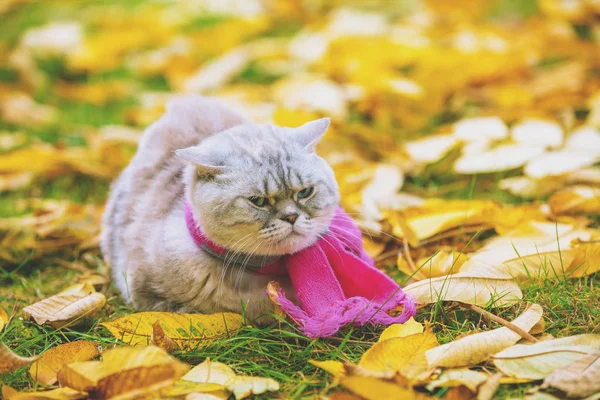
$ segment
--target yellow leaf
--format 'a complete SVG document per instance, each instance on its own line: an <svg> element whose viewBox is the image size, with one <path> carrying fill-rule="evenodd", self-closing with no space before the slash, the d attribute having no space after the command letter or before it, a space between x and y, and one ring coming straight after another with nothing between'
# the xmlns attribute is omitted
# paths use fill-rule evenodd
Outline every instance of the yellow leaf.
<svg viewBox="0 0 600 400"><path fill-rule="evenodd" d="M363 354L359 363L359 366L374 372L398 372L409 379L415 379L422 373L428 370L427 360L425 356L426 352L436 347L438 343L434 334L427 330L425 332L403 337L397 337L388 339L378 342Z"/></svg>
<svg viewBox="0 0 600 400"><path fill-rule="evenodd" d="M0 342L0 374L12 371L35 362L39 357L22 357L13 352L13 351L4 344Z"/></svg>
<svg viewBox="0 0 600 400"><path fill-rule="evenodd" d="M178 397L195 393L199 394L201 393L205 393L219 398L225 400L229 397L229 393L223 385L212 383L201 383L180 379L173 386L166 396L169 397Z"/></svg>
<svg viewBox="0 0 600 400"><path fill-rule="evenodd" d="M89 398L88 393L79 391L71 388L66 387L55 389L49 391L35 392L19 392L8 386L2 386L2 397L6 400L75 400Z"/></svg>
<svg viewBox="0 0 600 400"><path fill-rule="evenodd" d="M82 84L74 83L58 82L54 87L54 93L63 98L100 105L112 100L118 100L127 96L132 91L133 87L124 82L106 81L101 82Z"/></svg>
<svg viewBox="0 0 600 400"><path fill-rule="evenodd" d="M463 272L452 275L424 280L409 284L403 290L419 304L429 304L441 301L458 301L471 304L484 305L491 303L498 307L509 306L522 297L522 293L515 281L504 273L497 276L481 276L474 272Z"/></svg>
<svg viewBox="0 0 600 400"><path fill-rule="evenodd" d="M338 378L345 376L345 370L343 362L332 360L321 361L313 360L309 360L309 363L317 367L326 371L335 377Z"/></svg>
<svg viewBox="0 0 600 400"><path fill-rule="evenodd" d="M242 325L242 315L231 313L199 314L182 314L163 312L142 312L125 316L114 321L102 323L115 337L124 342L133 346L144 346L150 343L153 323L159 320L166 336L173 340L183 350L197 349L207 346L215 339L235 333Z"/></svg>
<svg viewBox="0 0 600 400"><path fill-rule="evenodd" d="M476 152L470 152L461 156L456 162L454 166L454 171L459 174L467 174L488 173L515 169L521 167L531 160L543 154L545 150L540 146L534 146L523 144L504 144L486 151Z"/></svg>
<svg viewBox="0 0 600 400"><path fill-rule="evenodd" d="M478 386L485 382L489 377L487 374L465 368L458 368L454 369L449 369L445 370L434 380L427 385L427 390L432 391L437 388L442 387L454 387L463 385L473 392L477 392Z"/></svg>
<svg viewBox="0 0 600 400"><path fill-rule="evenodd" d="M467 260L468 256L455 251L451 251L442 249L430 257L423 257L416 261L417 272L413 273L410 268L404 260L403 256L399 254L398 263L398 268L403 272L411 276L414 280L419 280L443 276L450 274L457 273L464 262Z"/></svg>
<svg viewBox="0 0 600 400"><path fill-rule="evenodd" d="M5 309L0 308L0 331L1 333L9 319L9 318L7 314L4 310Z"/></svg>
<svg viewBox="0 0 600 400"><path fill-rule="evenodd" d="M50 349L43 353L41 357L31 366L29 371L32 379L40 384L48 386L55 384L57 381L57 374L64 365L72 362L89 360L99 355L98 345L90 341L75 341L77 342L66 343Z"/></svg>
<svg viewBox="0 0 600 400"><path fill-rule="evenodd" d="M492 400L501 383L504 376L502 373L499 372L494 374L485 382L478 388L477 400Z"/></svg>
<svg viewBox="0 0 600 400"><path fill-rule="evenodd" d="M409 336L415 334L423 333L424 328L422 324L415 321L412 316L409 320L402 324L393 324L387 327L382 333L379 338L378 342L393 338Z"/></svg>
<svg viewBox="0 0 600 400"><path fill-rule="evenodd" d="M584 358L588 355L598 353L600 349L600 335L594 334L585 334L544 341L529 345L517 344L493 355L493 362L500 371L509 376L534 380L543 379L556 369L564 368L574 362Z"/></svg>
<svg viewBox="0 0 600 400"><path fill-rule="evenodd" d="M152 326L151 343L159 347L166 351L166 352L171 353L180 349L177 343L172 339L166 335L164 331L160 325L160 321L158 319Z"/></svg>
<svg viewBox="0 0 600 400"><path fill-rule="evenodd" d="M406 235L412 247L418 247L421 240L428 238L436 234L453 228L470 225L485 224L491 225L494 223L502 209L497 203L490 201L486 201L472 200L468 201L458 200L428 200L424 205L415 207L410 207L400 211L397 214L401 229Z"/></svg>
<svg viewBox="0 0 600 400"><path fill-rule="evenodd" d="M104 306L106 299L103 294L95 292L95 289L90 284L80 284L58 294L42 300L24 308L22 312L25 319L32 320L41 325L47 323L55 327L61 327L75 320L85 316L90 316Z"/></svg>
<svg viewBox="0 0 600 400"><path fill-rule="evenodd" d="M261 394L270 391L278 391L280 387L278 382L270 378L245 376L235 376L227 381L226 384L227 389L231 391L235 395L236 399L242 399L254 394Z"/></svg>
<svg viewBox="0 0 600 400"><path fill-rule="evenodd" d="M200 383L207 383L223 385L230 379L236 376L235 372L230 367L223 363L211 361L209 358L202 363L194 367L181 378L183 380Z"/></svg>
<svg viewBox="0 0 600 400"><path fill-rule="evenodd" d="M252 394L260 394L269 391L275 391L279 390L279 384L272 379L260 377L240 376L236 376L234 371L228 365L218 362L214 362L208 359L206 361L193 368L185 375L181 379L181 381L187 381L207 385L217 385L210 387L205 387L204 391L226 390L232 392L237 399L245 398Z"/></svg>
<svg viewBox="0 0 600 400"><path fill-rule="evenodd" d="M30 186L33 181L34 174L28 171L24 172L20 172L4 175L0 175L0 192L11 191L25 188Z"/></svg>
<svg viewBox="0 0 600 400"><path fill-rule="evenodd" d="M406 389L396 384L373 377L361 376L352 376L352 377L341 378L340 384L354 393L368 400L397 399L407 400L416 399L425 399L430 397L416 392L411 389Z"/></svg>
<svg viewBox="0 0 600 400"><path fill-rule="evenodd" d="M542 388L553 387L558 389L566 393L568 397L586 397L600 392L600 351L586 356L562 368L556 369L549 374L545 379Z"/></svg>
<svg viewBox="0 0 600 400"><path fill-rule="evenodd" d="M427 351L426 355L427 361L430 367L444 367L449 368L474 365L486 360L498 352L515 344L522 337L507 327L501 327L490 331L469 335L454 341L437 347ZM534 304L532 306L511 323L527 332L542 318L543 311L541 306Z"/></svg>
<svg viewBox="0 0 600 400"><path fill-rule="evenodd" d="M553 213L559 215L565 214L582 213L597 215L600 215L600 188L588 186L577 186L571 188L565 189L554 194L550 198L549 203Z"/></svg>
<svg viewBox="0 0 600 400"><path fill-rule="evenodd" d="M90 397L107 398L115 397L124 398L142 397L150 393L156 394L168 392L175 382L188 371L189 366L170 356L160 348L153 346L149 346L144 348L128 347L115 348L104 352L102 361L92 361L76 362L68 364L62 368L58 375L58 379L61 386L65 386L90 393Z"/></svg>

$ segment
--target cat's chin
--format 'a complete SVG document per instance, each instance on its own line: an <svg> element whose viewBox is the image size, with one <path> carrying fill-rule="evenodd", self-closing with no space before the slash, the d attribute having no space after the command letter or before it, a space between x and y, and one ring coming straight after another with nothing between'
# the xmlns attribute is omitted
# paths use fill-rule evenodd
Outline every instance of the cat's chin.
<svg viewBox="0 0 600 400"><path fill-rule="evenodd" d="M291 232L290 234L278 241L276 245L272 247L278 255L284 255L293 254L313 245L317 241L318 237L310 238L297 232Z"/></svg>

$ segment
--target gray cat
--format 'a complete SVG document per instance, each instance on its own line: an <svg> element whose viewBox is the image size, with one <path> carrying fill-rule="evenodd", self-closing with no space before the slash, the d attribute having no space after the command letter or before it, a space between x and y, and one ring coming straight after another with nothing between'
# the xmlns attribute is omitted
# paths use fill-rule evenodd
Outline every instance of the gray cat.
<svg viewBox="0 0 600 400"><path fill-rule="evenodd" d="M255 263L295 252L312 245L325 233L339 202L339 193L332 170L326 162L315 154L315 146L330 124L328 119L315 120L295 129L253 124L216 100L194 95L171 102L163 116L146 130L134 158L113 185L104 216L101 248L105 258L112 268L114 281L124 298L140 311L211 312L244 312L251 321L273 309L264 292L269 280L278 280L288 296L294 298L294 291L287 277L256 273ZM223 257L197 244L186 225L185 205L188 204L195 224L211 242L229 251Z"/></svg>

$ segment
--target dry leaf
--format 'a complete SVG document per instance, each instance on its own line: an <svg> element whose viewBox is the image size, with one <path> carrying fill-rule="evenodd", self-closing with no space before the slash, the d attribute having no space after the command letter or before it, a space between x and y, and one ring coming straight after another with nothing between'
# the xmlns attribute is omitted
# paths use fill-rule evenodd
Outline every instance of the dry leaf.
<svg viewBox="0 0 600 400"><path fill-rule="evenodd" d="M212 383L200 383L181 379L178 380L167 394L166 397L176 397L187 396L194 394L198 395L205 394L211 398L215 398L225 400L229 398L230 394L223 385Z"/></svg>
<svg viewBox="0 0 600 400"><path fill-rule="evenodd" d="M498 352L515 344L522 337L507 327L502 327L490 331L473 334L443 345L434 348L426 352L426 357L430 367L445 367L449 368L474 365L486 360ZM542 318L543 311L541 306L534 304L511 323L527 332Z"/></svg>
<svg viewBox="0 0 600 400"><path fill-rule="evenodd" d="M143 312L129 315L110 322L102 323L116 338L132 346L145 345L150 343L153 330L152 326L158 319L166 336L173 340L182 350L198 349L208 345L215 339L233 334L242 326L242 316L234 313L196 314L182 314L163 312Z"/></svg>
<svg viewBox="0 0 600 400"><path fill-rule="evenodd" d="M558 124L553 122L540 120L532 120L523 121L512 128L512 136L515 141L534 146L539 146L556 147L562 145L563 141L563 130Z"/></svg>
<svg viewBox="0 0 600 400"><path fill-rule="evenodd" d="M2 332L2 331L7 323L8 323L9 318L7 314L4 310L5 309L0 308L0 332Z"/></svg>
<svg viewBox="0 0 600 400"><path fill-rule="evenodd" d="M204 390L207 391L224 390L232 392L237 399L245 398L253 394L260 394L269 391L275 391L279 390L279 384L274 380L269 378L245 376L237 376L233 370L225 364L207 359L206 361L193 368L185 375L180 380L203 384L207 384L218 385L212 390Z"/></svg>
<svg viewBox="0 0 600 400"><path fill-rule="evenodd" d="M156 319L156 321L152 326L151 343L161 348L167 352L171 353L180 349L177 343L172 339L166 335L164 331L160 325L160 321Z"/></svg>
<svg viewBox="0 0 600 400"><path fill-rule="evenodd" d="M411 246L418 247L420 241L436 234L453 228L471 225L486 224L493 225L502 209L497 203L490 201L484 201L472 200L468 201L456 200L449 201L445 200L427 200L424 205L416 207L410 207L397 212L396 216L400 225L400 230L398 233L396 228L394 233L401 237L405 234Z"/></svg>
<svg viewBox="0 0 600 400"><path fill-rule="evenodd" d="M561 175L580 170L586 167L593 165L597 160L597 156L569 150L562 150L560 151L548 152L528 162L524 169L525 175L531 178L538 179Z"/></svg>
<svg viewBox="0 0 600 400"><path fill-rule="evenodd" d="M47 391L37 392L20 392L8 386L2 386L2 396L4 400L73 400L84 399L89 397L88 393L65 387L60 388Z"/></svg>
<svg viewBox="0 0 600 400"><path fill-rule="evenodd" d="M414 160L418 162L430 164L440 160L443 157L459 143L459 139L457 137L450 135L441 135L437 136L431 136L404 144L404 148L407 154Z"/></svg>
<svg viewBox="0 0 600 400"><path fill-rule="evenodd" d="M457 159L454 167L454 171L459 174L469 174L488 173L515 169L521 167L531 160L543 154L545 150L538 145L510 144L505 144L493 148L487 151L470 152Z"/></svg>
<svg viewBox="0 0 600 400"><path fill-rule="evenodd" d="M458 301L469 304L482 305L492 304L497 307L510 306L523 297L522 293L515 281L504 273L489 274L489 278L479 271L470 271L414 282L404 287L404 292L410 296L419 304L429 304L441 301Z"/></svg>
<svg viewBox="0 0 600 400"><path fill-rule="evenodd" d="M379 343L385 340L400 337L405 337L410 335L423 333L424 329L423 325L420 323L415 321L413 316L409 320L402 324L394 324L390 325L383 331L378 340Z"/></svg>
<svg viewBox="0 0 600 400"><path fill-rule="evenodd" d="M287 314L283 310L281 306L278 301L279 295L281 288L280 284L275 281L269 281L267 285L266 292L270 300L273 304L274 308L274 314L284 319L285 319Z"/></svg>
<svg viewBox="0 0 600 400"><path fill-rule="evenodd" d="M423 373L428 370L427 360L425 356L426 352L436 347L438 344L436 337L431 331L427 330L425 332L403 337L396 337L380 341L375 344L363 354L358 365L361 367L374 372L381 373L387 372L392 373L398 372L407 378L413 380Z"/></svg>
<svg viewBox="0 0 600 400"><path fill-rule="evenodd" d="M552 195L549 202L552 212L557 215L578 213L582 213L594 215L600 215L600 188L588 186L577 186L562 190Z"/></svg>
<svg viewBox="0 0 600 400"><path fill-rule="evenodd" d="M600 349L600 335L590 334L584 334L540 342L530 345L517 344L498 353L493 356L493 362L500 371L509 376L534 380L543 379L556 369L564 368L574 362L584 358L588 355L597 353Z"/></svg>
<svg viewBox="0 0 600 400"><path fill-rule="evenodd" d="M466 387L473 392L477 392L477 388L486 381L489 377L487 374L465 368L458 368L454 369L448 369L443 371L438 377L427 384L426 388L430 391L440 387L454 387L462 385Z"/></svg>
<svg viewBox="0 0 600 400"><path fill-rule="evenodd" d="M75 341L77 342L66 343L50 349L44 352L38 360L31 366L29 371L32 379L40 384L48 386L54 385L57 381L57 374L64 365L72 362L81 361L86 361L96 357L100 354L97 343L89 341Z"/></svg>
<svg viewBox="0 0 600 400"><path fill-rule="evenodd" d="M600 353L594 353L586 356L574 362L563 368L556 369L549 374L545 379L542 388L554 387L566 393L568 397L586 397L600 392Z"/></svg>
<svg viewBox="0 0 600 400"><path fill-rule="evenodd" d="M13 371L22 367L30 364L36 361L39 357L22 357L13 352L13 351L4 344L0 342L0 374L8 372Z"/></svg>
<svg viewBox="0 0 600 400"><path fill-rule="evenodd" d="M58 294L45 299L26 307L22 310L24 319L32 320L41 325L47 323L57 328L68 324L80 318L92 315L105 305L106 299L104 295L96 292L92 285L83 283L76 285Z"/></svg>
<svg viewBox="0 0 600 400"><path fill-rule="evenodd" d="M234 395L236 399L242 399L254 394L261 394L270 391L278 391L280 387L279 383L269 378L245 376L235 376L226 382L226 386Z"/></svg>
<svg viewBox="0 0 600 400"><path fill-rule="evenodd" d="M503 377L503 373L495 373L485 382L478 388L477 400L492 400L501 383Z"/></svg>
<svg viewBox="0 0 600 400"><path fill-rule="evenodd" d="M413 272L408 264L402 255L399 255L398 260L398 269L410 276L415 280L419 280L444 276L455 273L459 271L463 263L467 260L468 256L459 252L440 249L433 256L427 257L423 257L416 261L416 265L418 269L416 273Z"/></svg>
<svg viewBox="0 0 600 400"><path fill-rule="evenodd" d="M33 182L34 174L30 172L19 172L17 173L0 175L0 192L11 191L16 190L23 189L30 186Z"/></svg>
<svg viewBox="0 0 600 400"><path fill-rule="evenodd" d="M230 367L223 363L211 361L209 358L202 363L194 367L180 379L200 383L209 383L223 385L230 379L236 376L235 372Z"/></svg>
<svg viewBox="0 0 600 400"><path fill-rule="evenodd" d="M368 400L397 399L409 400L416 399L425 399L430 397L423 394L416 392L411 389L405 389L400 386L393 383L372 377L362 376L343 377L340 381L341 385L354 393Z"/></svg>
<svg viewBox="0 0 600 400"><path fill-rule="evenodd" d="M63 367L58 375L60 385L87 392L93 397L109 398L116 396L123 398L141 397L148 394L167 393L176 381L189 370L189 366L170 356L160 348L153 346L143 348L129 347L121 347L105 351L102 361L89 361L70 363Z"/></svg>
<svg viewBox="0 0 600 400"><path fill-rule="evenodd" d="M309 363L317 367L326 371L335 377L338 378L345 376L346 372L345 371L344 365L342 362L333 360L320 361L314 360L309 360Z"/></svg>

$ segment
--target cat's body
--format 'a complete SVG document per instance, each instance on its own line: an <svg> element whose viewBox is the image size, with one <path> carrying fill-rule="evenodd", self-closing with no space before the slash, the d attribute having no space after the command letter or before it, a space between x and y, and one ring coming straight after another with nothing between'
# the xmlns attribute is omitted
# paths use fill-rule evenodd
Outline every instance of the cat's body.
<svg viewBox="0 0 600 400"><path fill-rule="evenodd" d="M199 247L188 231L184 214L186 201L191 204L195 217L208 237L220 246L244 254L281 255L295 252L314 243L326 229L339 199L333 175L324 162L309 150L297 150L300 143L308 149L324 131L322 122L295 134L292 129L252 124L218 102L197 95L170 103L166 114L145 132L136 155L113 186L104 217L101 245L104 256L112 267L114 282L124 297L139 310L190 312L245 311L250 320L271 311L272 307L264 292L269 280L278 280L286 292L293 296L293 290L286 276L258 275L246 269L243 261L232 262L214 257ZM319 192L306 201L298 195L303 179ZM258 191L269 197L271 203L266 204Z"/></svg>

